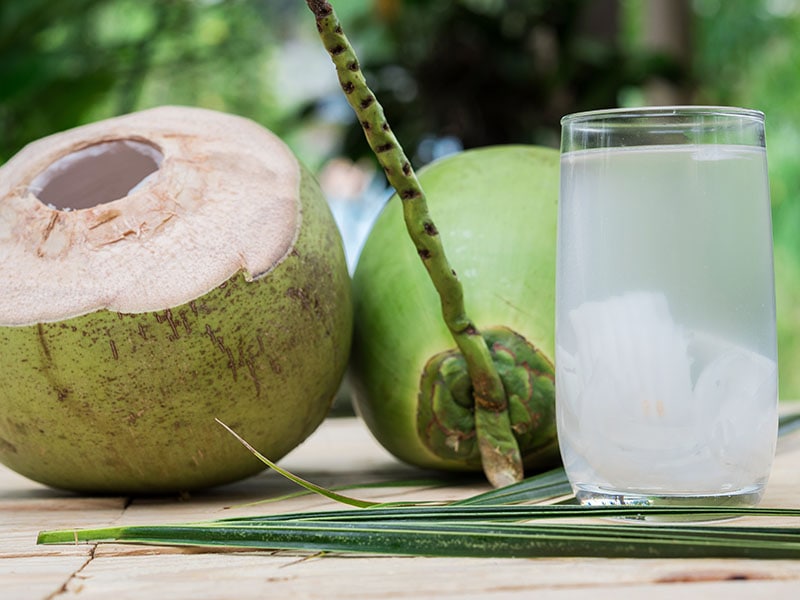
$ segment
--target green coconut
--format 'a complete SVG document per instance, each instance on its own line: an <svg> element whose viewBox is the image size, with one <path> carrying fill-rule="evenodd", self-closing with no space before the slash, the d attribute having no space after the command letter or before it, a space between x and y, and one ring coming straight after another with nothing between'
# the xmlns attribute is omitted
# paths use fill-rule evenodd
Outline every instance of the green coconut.
<svg viewBox="0 0 800 600"><path fill-rule="evenodd" d="M449 259L462 284L466 311L480 327L509 398L511 423L525 466L540 469L559 463L554 406L554 304L559 156L556 150L531 146L497 146L463 152L433 163L418 174ZM409 242L400 199L394 196L379 216L363 248L353 278L355 321L351 367L357 409L378 441L402 461L428 468L477 471L481 469L472 388L464 363L443 320L439 298L414 246Z"/></svg>
<svg viewBox="0 0 800 600"><path fill-rule="evenodd" d="M305 439L323 421L347 365L352 327L350 284L338 230L314 179L275 135L247 119L200 109L163 107L92 124L37 141L25 148L0 169L0 411L0 461L21 474L51 486L86 492L119 493L158 493L190 490L238 480L264 467L214 420L223 421L275 461Z"/></svg>

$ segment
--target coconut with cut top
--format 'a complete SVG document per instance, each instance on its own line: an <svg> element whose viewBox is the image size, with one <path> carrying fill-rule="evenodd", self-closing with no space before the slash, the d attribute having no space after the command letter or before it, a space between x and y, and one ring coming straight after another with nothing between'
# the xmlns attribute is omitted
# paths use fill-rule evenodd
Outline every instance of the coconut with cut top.
<svg viewBox="0 0 800 600"><path fill-rule="evenodd" d="M212 111L180 107L163 107L83 126L30 144L0 169L0 461L20 473L48 485L81 491L155 493L194 489L237 480L258 471L264 466L214 421L220 419L272 459L278 459L309 435L324 417L341 380L349 352L352 316L348 275L339 232L315 180L277 136L249 120Z"/></svg>

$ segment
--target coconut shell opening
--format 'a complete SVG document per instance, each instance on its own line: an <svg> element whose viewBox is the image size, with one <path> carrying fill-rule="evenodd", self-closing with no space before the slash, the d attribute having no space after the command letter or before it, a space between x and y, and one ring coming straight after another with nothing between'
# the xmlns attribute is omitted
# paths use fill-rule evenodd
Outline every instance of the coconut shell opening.
<svg viewBox="0 0 800 600"><path fill-rule="evenodd" d="M58 210L66 211L93 207L127 196L148 178L157 172L163 159L162 153L156 148L146 143L133 140L117 140L91 145L56 160L32 181L30 189L43 203Z"/></svg>

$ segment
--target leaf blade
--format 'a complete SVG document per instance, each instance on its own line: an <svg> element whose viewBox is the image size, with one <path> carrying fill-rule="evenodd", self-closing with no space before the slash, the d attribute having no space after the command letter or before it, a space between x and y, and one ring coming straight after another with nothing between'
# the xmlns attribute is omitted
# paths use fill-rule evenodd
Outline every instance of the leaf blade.
<svg viewBox="0 0 800 600"><path fill-rule="evenodd" d="M148 544L236 548L269 549L424 556L477 557L521 557L600 556L623 558L700 558L723 557L754 558L800 558L800 529L677 526L666 528L637 525L550 525L479 523L427 523L423 525L414 521L322 523L287 521L250 526L214 524L202 526L137 526L73 533L81 541L109 541ZM50 543L43 533L42 543Z"/></svg>

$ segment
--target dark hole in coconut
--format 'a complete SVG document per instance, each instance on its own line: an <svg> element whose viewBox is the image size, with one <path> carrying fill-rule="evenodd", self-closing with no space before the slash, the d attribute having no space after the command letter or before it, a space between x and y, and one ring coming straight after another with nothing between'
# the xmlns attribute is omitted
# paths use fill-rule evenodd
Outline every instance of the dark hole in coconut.
<svg viewBox="0 0 800 600"><path fill-rule="evenodd" d="M68 210L89 208L124 197L160 169L163 156L158 149L147 143L131 140L116 140L92 145L63 157L53 163L33 180L29 188L42 202L58 210Z"/></svg>

